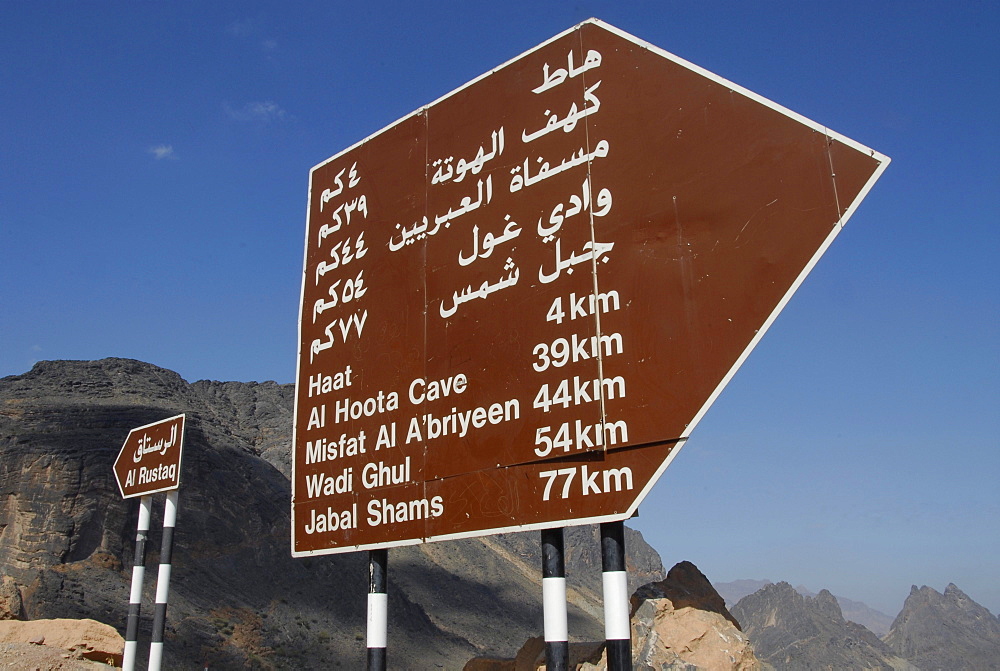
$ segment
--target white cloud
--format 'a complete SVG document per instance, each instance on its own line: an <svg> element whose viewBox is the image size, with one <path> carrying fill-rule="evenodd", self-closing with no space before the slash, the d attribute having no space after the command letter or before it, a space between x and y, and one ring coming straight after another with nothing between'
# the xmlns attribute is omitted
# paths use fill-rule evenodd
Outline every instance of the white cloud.
<svg viewBox="0 0 1000 671"><path fill-rule="evenodd" d="M226 104L225 109L230 118L239 121L246 121L269 122L284 119L287 115L286 111L272 101L260 101L248 103L241 108L235 109Z"/></svg>
<svg viewBox="0 0 1000 671"><path fill-rule="evenodd" d="M226 32L237 37L246 37L251 35L256 32L256 28L252 19L239 19L230 24L226 29Z"/></svg>
<svg viewBox="0 0 1000 671"><path fill-rule="evenodd" d="M176 159L177 157L173 148L172 145L161 144L149 148L148 151L154 156L156 160L171 159Z"/></svg>
<svg viewBox="0 0 1000 671"><path fill-rule="evenodd" d="M255 18L247 18L235 20L226 27L226 33L240 40L252 40L258 43L261 48L264 52L274 52L278 47L278 43L276 39L267 35L265 31L261 26L267 22L260 17Z"/></svg>

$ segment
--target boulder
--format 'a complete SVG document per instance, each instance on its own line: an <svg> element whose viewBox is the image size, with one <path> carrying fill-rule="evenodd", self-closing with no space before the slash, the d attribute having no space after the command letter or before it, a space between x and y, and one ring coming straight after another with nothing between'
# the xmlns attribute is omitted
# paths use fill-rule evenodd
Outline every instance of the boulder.
<svg viewBox="0 0 1000 671"><path fill-rule="evenodd" d="M664 580L641 586L631 597L631 623L633 668L637 670L674 668L681 669L710 669L714 671L758 671L761 667L748 638L740 629L739 624L726 608L724 600L694 564L685 561L673 566ZM598 663L581 665L580 670L602 670L607 668L606 655Z"/></svg>
<svg viewBox="0 0 1000 671"><path fill-rule="evenodd" d="M637 670L676 668L681 669L709 669L713 671L755 671L761 669L749 640L736 625L720 613L690 605L679 607L668 597L644 599L637 607L632 618L633 668ZM583 665L580 669L606 669L606 659L594 667Z"/></svg>

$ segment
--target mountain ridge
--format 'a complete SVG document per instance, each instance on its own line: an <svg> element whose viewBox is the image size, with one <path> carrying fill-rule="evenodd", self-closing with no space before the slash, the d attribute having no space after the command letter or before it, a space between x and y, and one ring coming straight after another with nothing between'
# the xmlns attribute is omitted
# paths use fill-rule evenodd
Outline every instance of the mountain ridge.
<svg viewBox="0 0 1000 671"><path fill-rule="evenodd" d="M894 618L887 614L871 607L863 602L849 599L839 595L834 595L846 620L862 625L880 637L885 636L889 631ZM743 598L773 583L771 580L740 579L733 581L716 583L719 592L725 599L728 606L732 607ZM815 597L816 593L799 584L794 589L804 596Z"/></svg>
<svg viewBox="0 0 1000 671"><path fill-rule="evenodd" d="M899 657L873 633L863 626L846 620L835 597L827 590L822 590L814 597L804 596L785 581L768 585L740 600L731 611L752 641L758 658L780 671L788 670L838 668L918 671L906 660Z"/></svg>

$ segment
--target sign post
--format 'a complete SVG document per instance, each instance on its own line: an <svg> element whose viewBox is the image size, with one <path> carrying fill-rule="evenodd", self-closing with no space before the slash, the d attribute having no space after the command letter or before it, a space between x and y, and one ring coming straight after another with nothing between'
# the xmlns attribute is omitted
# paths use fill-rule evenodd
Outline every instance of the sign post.
<svg viewBox="0 0 1000 671"><path fill-rule="evenodd" d="M135 666L138 640L138 628L140 616L142 597L142 589L145 572L146 543L150 524L152 498L151 494L140 497L140 505L133 566L123 659L123 670L128 671L133 671Z"/></svg>
<svg viewBox="0 0 1000 671"><path fill-rule="evenodd" d="M367 671L385 671L387 662L388 597L387 593L388 579L387 573L388 553L386 549L369 550L369 588L367 608Z"/></svg>
<svg viewBox="0 0 1000 671"><path fill-rule="evenodd" d="M632 662L631 649L631 633L629 613L630 608L625 558L624 535L624 523L620 521L601 523L602 573L604 612L608 667L608 671L625 671L631 669Z"/></svg>
<svg viewBox="0 0 1000 671"><path fill-rule="evenodd" d="M293 449L291 551L298 556L376 549L437 540L592 523L619 523L633 514L682 445L887 166L889 158L794 112L600 21L590 20L558 35L311 169L299 327Z"/></svg>
<svg viewBox="0 0 1000 671"><path fill-rule="evenodd" d="M132 576L123 665L124 671L133 671L135 667L142 588L145 572L146 543L151 514L152 494L163 491L169 491L165 509L164 524L154 617L153 641L151 645L149 670L159 671L162 655L162 639L169 582L173 532L175 524L183 445L185 414L163 420L131 430L116 459L113 469L120 490L124 499L141 497Z"/></svg>
<svg viewBox="0 0 1000 671"><path fill-rule="evenodd" d="M564 551L564 530L560 527L541 531L543 607L544 638L547 671L566 671L568 667L568 624Z"/></svg>

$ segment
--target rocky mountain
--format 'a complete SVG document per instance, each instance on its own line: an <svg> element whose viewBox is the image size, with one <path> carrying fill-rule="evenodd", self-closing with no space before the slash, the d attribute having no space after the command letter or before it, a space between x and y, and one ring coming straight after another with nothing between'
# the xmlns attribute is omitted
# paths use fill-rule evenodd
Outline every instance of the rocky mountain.
<svg viewBox="0 0 1000 671"><path fill-rule="evenodd" d="M293 389L291 385L201 381L189 384L175 373L137 360L109 359L92 362L39 362L29 373L0 379L0 618L92 618L124 632L138 503L121 500L111 466L130 429L183 412L187 414L183 474L173 556L164 663L167 668L359 668L363 667L367 580L366 552L293 560L289 551L289 453ZM505 535L393 549L389 556L390 657L395 668L458 668L475 655L510 656L542 629L540 556L537 533ZM600 550L595 527L577 527L566 532L571 634L582 641L602 639ZM664 577L658 554L628 529L626 544L632 587ZM142 640L148 641L163 507L162 495L155 500L144 592Z"/></svg>
<svg viewBox="0 0 1000 671"><path fill-rule="evenodd" d="M902 610L893 623L885 642L897 654L905 657L925 671L964 669L984 670L989 669L1000 669L1000 620L967 596L955 584L949 584L942 594L927 586L919 588L913 586Z"/></svg>
<svg viewBox="0 0 1000 671"><path fill-rule="evenodd" d="M835 597L825 589L814 597L803 596L786 582L769 585L742 599L732 608L732 612L753 644L758 658L778 670L833 669L856 669L913 670L914 666L898 656L873 633L861 625L845 620Z"/></svg>

